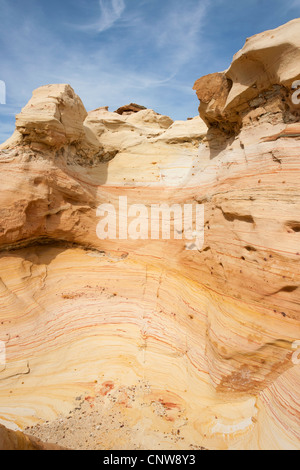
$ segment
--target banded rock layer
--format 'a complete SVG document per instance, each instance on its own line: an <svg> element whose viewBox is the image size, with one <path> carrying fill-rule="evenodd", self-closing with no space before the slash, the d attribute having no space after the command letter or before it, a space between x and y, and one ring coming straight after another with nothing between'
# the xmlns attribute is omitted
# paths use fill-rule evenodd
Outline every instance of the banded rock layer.
<svg viewBox="0 0 300 470"><path fill-rule="evenodd" d="M185 122L175 122L148 109L120 114L101 107L87 114L81 102L69 85L52 85L35 90L32 99L18 116L14 136L0 147L1 182L0 265L1 339L6 345L6 363L0 371L0 420L7 427L21 429L68 415L76 406L76 398L83 397L92 406L100 396L105 410L121 417L132 429L136 446L145 449L201 447L212 449L298 449L300 444L299 395L300 371L296 347L300 338L299 294L300 290L299 107L292 100L292 84L299 79L300 19L249 39L226 72L200 79L194 86L200 101L200 116ZM127 196L128 204L183 204L205 205L204 244L197 250L189 250L185 239L101 239L97 237L97 207L105 202L114 205L118 214L119 196ZM128 435L124 437L113 426L102 430L101 441L102 448L133 448L133 441Z"/></svg>

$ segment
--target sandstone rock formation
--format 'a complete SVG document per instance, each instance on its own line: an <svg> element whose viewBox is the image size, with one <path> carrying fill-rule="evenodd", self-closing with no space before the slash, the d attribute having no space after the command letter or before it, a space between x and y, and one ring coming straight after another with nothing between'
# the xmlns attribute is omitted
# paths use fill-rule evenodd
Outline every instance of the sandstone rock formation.
<svg viewBox="0 0 300 470"><path fill-rule="evenodd" d="M210 125L220 125L225 131L238 133L246 118L257 120L260 112L271 113L275 114L273 121L276 117L276 111L288 120L291 119L290 112L291 102L290 104L292 84L299 78L300 49L299 20L296 19L272 31L268 31L248 39L243 49L236 54L229 69L223 73L211 74L196 81L194 87L200 101L199 115ZM293 121L299 120L299 114L292 118Z"/></svg>
<svg viewBox="0 0 300 470"><path fill-rule="evenodd" d="M87 113L80 98L75 94L73 89L68 85L50 85L42 87L34 91L32 98L22 111L21 113L16 116L16 130L12 138L7 141L3 148L8 148L23 145L27 146L33 150L43 152L51 149L57 152L66 150L75 157L83 158L86 160L90 158L100 158L102 154L102 148L95 136L84 124Z"/></svg>
<svg viewBox="0 0 300 470"><path fill-rule="evenodd" d="M47 424L66 417L84 403L106 415L105 426L99 424L97 445L105 449L130 448L159 449L300 449L300 368L297 353L300 342L300 258L299 108L292 101L292 84L299 79L300 19L288 24L249 39L227 71L199 79L194 86L200 100L200 116L185 122L175 122L150 110L141 110L131 114L112 112L103 107L86 114L80 100L68 85L54 85L40 88L17 118L15 135L0 147L1 187L0 262L0 339L6 346L6 363L0 366L0 422L15 430L37 425L44 426L43 439L47 436ZM147 208L154 204L205 205L204 245L192 251L184 238L158 239L101 239L97 237L98 205L113 204L118 215L119 196L127 196L128 204L142 204ZM57 443L64 446L68 436L61 435ZM111 417L121 419L117 430ZM124 426L133 432L121 432Z"/></svg>
<svg viewBox="0 0 300 470"><path fill-rule="evenodd" d="M31 436L28 436L19 431L13 431L4 427L5 426L0 425L0 449L3 450L68 450L63 448L56 445L46 444L40 440Z"/></svg>
<svg viewBox="0 0 300 470"><path fill-rule="evenodd" d="M130 115L146 109L145 107L134 103L130 103L132 104L125 105L117 109L115 112L121 115Z"/></svg>

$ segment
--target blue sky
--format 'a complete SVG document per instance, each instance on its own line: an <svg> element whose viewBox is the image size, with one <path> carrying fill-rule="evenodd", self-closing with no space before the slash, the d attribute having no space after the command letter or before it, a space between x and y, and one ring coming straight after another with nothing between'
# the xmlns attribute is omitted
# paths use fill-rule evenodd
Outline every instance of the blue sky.
<svg viewBox="0 0 300 470"><path fill-rule="evenodd" d="M206 74L227 69L235 53L244 45L246 38L262 31L274 28L292 19L300 17L300 0L76 0L0 0L0 79L6 83L6 105L0 104L0 143L13 133L15 116L29 100L33 89L49 83L69 83L81 98L88 111L101 106L108 106L111 111L130 102L135 102L177 119L185 119L197 115L198 101L192 88L196 79Z"/></svg>

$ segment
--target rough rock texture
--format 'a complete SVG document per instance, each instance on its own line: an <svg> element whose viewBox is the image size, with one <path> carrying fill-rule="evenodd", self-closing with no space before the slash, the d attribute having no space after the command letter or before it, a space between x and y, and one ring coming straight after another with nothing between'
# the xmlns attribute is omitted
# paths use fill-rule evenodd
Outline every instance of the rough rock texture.
<svg viewBox="0 0 300 470"><path fill-rule="evenodd" d="M50 85L42 87L34 91L31 99L22 111L16 117L16 130L12 138L8 140L2 148L6 148L15 147L19 145L28 147L35 151L39 151L44 152L48 150L66 152L70 153L73 157L88 159L95 158L99 161L103 160L103 148L95 136L84 124L87 113L82 102L69 85L60 84L62 85Z"/></svg>
<svg viewBox="0 0 300 470"><path fill-rule="evenodd" d="M300 78L299 66L300 60L300 50L299 19L296 19L274 30L265 32L247 39L245 46L234 57L231 65L227 71L223 73L211 74L196 81L194 87L200 101L199 115L208 123L219 127L228 132L238 133L246 114L251 119L251 108L257 110L253 119L257 119L260 110L266 114L269 112L280 113L289 121L292 104L290 99L292 83ZM293 120L299 120L299 113Z"/></svg>
<svg viewBox="0 0 300 470"><path fill-rule="evenodd" d="M44 443L39 439L32 436L28 436L19 431L14 431L6 428L0 424L0 450L68 450L58 446Z"/></svg>
<svg viewBox="0 0 300 470"><path fill-rule="evenodd" d="M124 115L128 115L139 112L139 111L147 109L145 107L134 103L132 103L118 108L115 112L121 115L126 114Z"/></svg>
<svg viewBox="0 0 300 470"><path fill-rule="evenodd" d="M293 81L299 78L300 19L279 28L251 38L235 57L228 71L201 79L195 85L200 101L200 116L186 122L175 122L150 110L142 110L130 115L109 112L107 108L100 108L85 115L73 91L65 86L52 86L48 102L47 89L40 89L30 109L17 118L17 134L0 147L1 192L0 197L0 298L1 306L0 339L6 343L7 362L0 370L0 419L3 424L15 429L30 427L34 435L63 445L79 447L67 425L68 415L75 424L83 404L100 411L91 415L91 433L80 445L87 448L196 449L300 449L300 368L297 353L300 337L300 249L299 110L291 101ZM98 205L102 203L119 204L119 196L127 196L129 204L205 204L205 245L195 252L187 249L186 240L100 240L96 234ZM63 96L64 117L74 112L74 121L59 116L61 92Z"/></svg>

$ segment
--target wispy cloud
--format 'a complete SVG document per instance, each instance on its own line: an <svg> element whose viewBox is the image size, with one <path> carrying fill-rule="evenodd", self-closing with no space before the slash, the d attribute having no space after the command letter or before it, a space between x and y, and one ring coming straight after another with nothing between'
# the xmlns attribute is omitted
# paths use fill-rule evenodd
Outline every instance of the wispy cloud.
<svg viewBox="0 0 300 470"><path fill-rule="evenodd" d="M93 31L97 33L101 33L106 31L112 27L121 17L126 7L125 0L99 0L99 19L98 21L83 25L85 24L76 25L76 29L83 31Z"/></svg>
<svg viewBox="0 0 300 470"><path fill-rule="evenodd" d="M184 2L177 0L173 3L173 8L168 12L164 18L160 18L157 24L157 36L156 40L160 49L168 51L168 58L174 68L178 69L188 62L194 56L197 49L199 50L199 36L206 22L206 16L208 8L210 4L209 0L204 0L195 2L188 0Z"/></svg>
<svg viewBox="0 0 300 470"><path fill-rule="evenodd" d="M300 0L292 0L291 4L290 2L290 7L295 8L300 8Z"/></svg>
<svg viewBox="0 0 300 470"><path fill-rule="evenodd" d="M189 61L197 47L197 34L201 29L205 16L205 1L186 0L185 5L179 0L172 0L172 8L166 8L151 17L151 22L142 7L138 8L124 0L102 0L97 3L100 8L100 17L98 22L88 28L94 28L92 37L84 30L74 35L74 30L70 28L64 31L64 35L76 36L74 41L65 41L50 28L43 27L43 19L28 15L23 19L21 10L17 12L8 0L0 0L0 4L6 5L8 17L14 17L16 28L7 30L4 36L7 52L1 60L2 68L6 72L2 78L6 81L9 99L17 111L26 104L34 88L51 83L70 83L82 99L88 110L103 105L109 105L113 110L129 101L135 101L166 114L181 112L178 118L184 118L184 106L178 101L167 97L180 92L184 96L193 97L192 87L176 79L178 70ZM118 28L107 42L105 33L97 40L97 32L107 30L119 20ZM197 113L197 101L195 97L195 113L186 111L187 116ZM152 0L147 0L142 3L152 5Z"/></svg>
<svg viewBox="0 0 300 470"><path fill-rule="evenodd" d="M228 24L236 28L245 17L244 7L239 0L128 0L52 0L52 3L30 0L28 8L23 9L23 0L0 0L1 21L0 36L0 80L6 81L7 93L7 106L0 108L0 141L7 136L9 124L13 127L11 113L20 111L30 98L34 88L51 83L69 83L80 96L88 110L107 105L113 110L132 100L178 120L197 115L198 101L192 89L194 81L202 75L218 70L223 70L229 63L235 50L235 42L244 44L244 28L238 28L228 35ZM277 6L273 13L282 23L294 17L300 0L291 0L294 10L284 17L282 0L272 0ZM249 0L248 10L253 16L249 30L256 25L256 16L261 7L256 0ZM264 21L262 28L269 29L274 26L267 15L261 15ZM228 37L233 45L231 50L228 44Z"/></svg>

